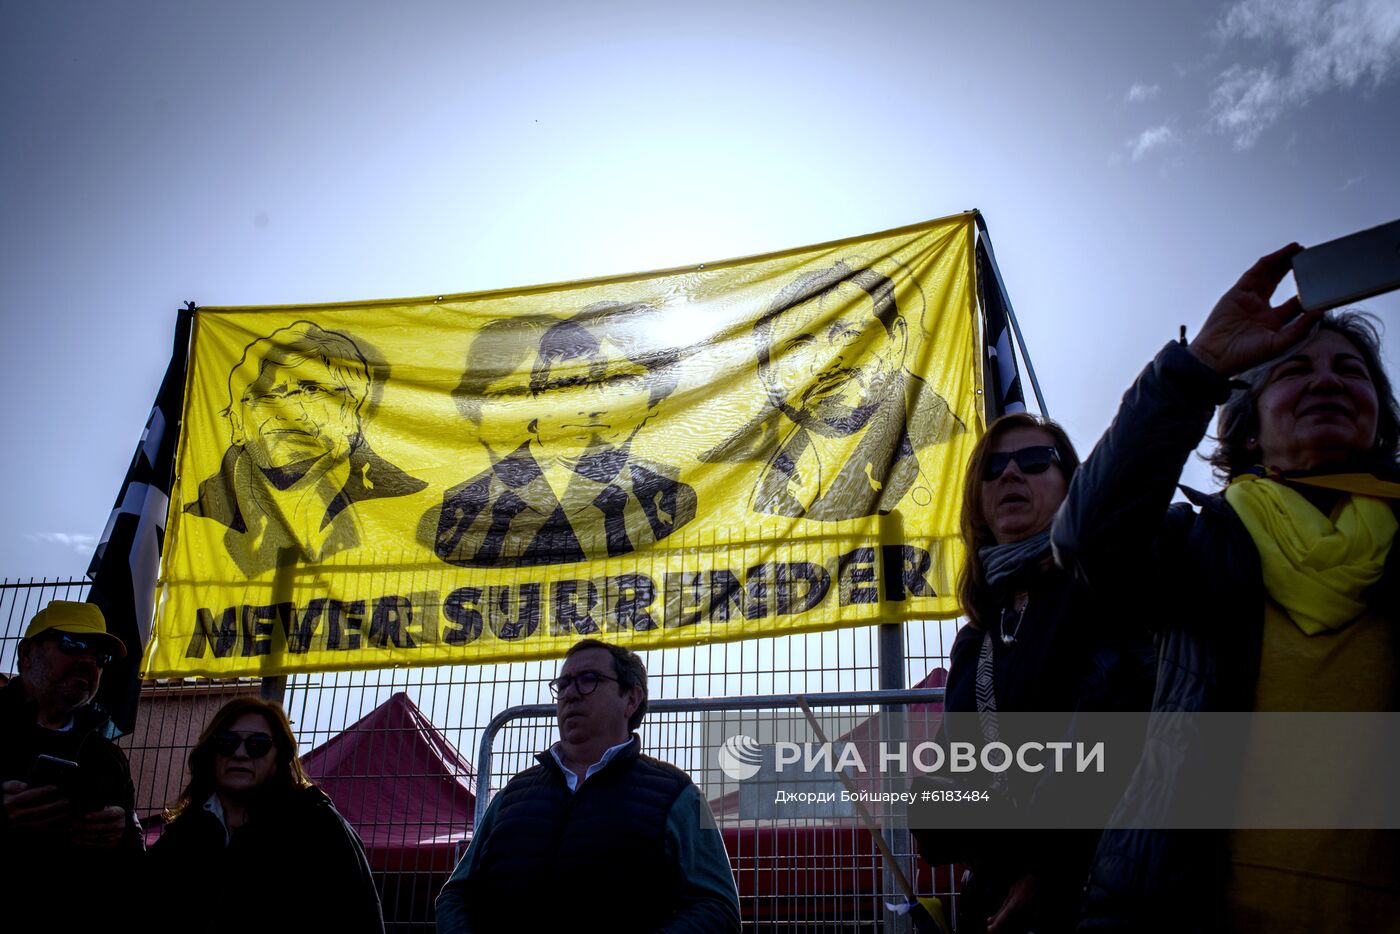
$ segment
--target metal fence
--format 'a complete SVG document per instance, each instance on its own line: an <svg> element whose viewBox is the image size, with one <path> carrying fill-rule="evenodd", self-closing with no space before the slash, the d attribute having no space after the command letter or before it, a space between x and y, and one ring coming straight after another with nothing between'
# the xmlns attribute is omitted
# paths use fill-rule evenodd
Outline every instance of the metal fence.
<svg viewBox="0 0 1400 934"><path fill-rule="evenodd" d="M833 807L830 814L753 814L777 792L811 790L812 785L764 784L757 775L739 779L727 773L715 753L723 736L761 734L760 725L786 719L801 724L800 704L821 712L825 732L839 747L843 742L864 746L879 738L878 713L941 702L945 693L939 689L922 689L651 700L641 735L649 753L685 768L709 803L728 850L747 928L762 931L863 930L899 930L899 924L884 905L903 901L894 871L915 882L920 894L952 895L951 868L937 875L911 853L899 807L873 805L866 808L896 860L896 870L884 864L870 826L850 807ZM534 753L549 742L556 710L552 704L514 706L496 716L482 733L476 772L479 787L500 788L511 775L533 764ZM919 720L930 734L938 714L927 714ZM477 798L478 818L485 812L486 798ZM836 787L827 776L818 776L827 791ZM807 738L812 733L803 726L793 733ZM861 790L876 790L877 776ZM911 719L907 715L898 722L907 727Z"/></svg>
<svg viewBox="0 0 1400 934"><path fill-rule="evenodd" d="M433 931L432 899L470 838L469 816L478 795L490 795L556 737L548 716L517 721L494 740L490 779L479 782L472 761L493 718L509 708L550 703L547 682L557 673L557 660L502 665L453 666L293 675L278 687L312 775L354 823L366 842L391 931ZM945 667L957 623L929 621L644 652L652 701L854 692L942 683L937 670ZM745 830L737 815L720 816L738 876L746 930L872 931L884 928L882 896L889 891L880 856L865 829L846 823ZM179 795L187 753L211 713L232 696L268 690L258 680L183 679L145 683L136 730L120 741L132 762L139 817L158 828L160 811ZM0 673L16 672L15 647L29 618L52 598L84 600L86 581L0 581ZM697 712L657 702L641 733L648 752L691 770L703 788L712 779L700 757ZM924 894L950 895L952 872L920 870L904 833L892 836L896 855ZM874 701L848 709L858 716Z"/></svg>

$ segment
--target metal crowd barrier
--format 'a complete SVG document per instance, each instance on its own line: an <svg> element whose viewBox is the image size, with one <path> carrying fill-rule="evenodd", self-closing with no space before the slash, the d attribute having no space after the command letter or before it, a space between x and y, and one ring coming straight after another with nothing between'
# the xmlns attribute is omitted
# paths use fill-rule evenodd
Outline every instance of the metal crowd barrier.
<svg viewBox="0 0 1400 934"><path fill-rule="evenodd" d="M353 738L359 752L336 759L336 801L358 811L382 897L388 930L397 934L431 934L435 929L433 898L470 837L470 814L481 804L460 808L464 795L490 795L492 775L508 777L556 738L547 683L558 671L557 659L507 664L309 673L286 677L282 699L306 758ZM697 725L690 718L791 708L800 694L819 710L866 704L886 706L937 701L942 692L893 690L938 675L946 666L956 621L862 627L643 652L651 690L650 713L641 733L648 752L685 768L699 780L716 779L695 747ZM887 930L882 894L892 891L869 833L854 824L790 823L766 830L731 814L719 816L744 895L746 932ZM135 732L118 741L131 761L139 816L155 837L161 810L179 796L188 750L214 710L235 695L267 693L259 679L186 678L144 683ZM87 580L0 580L0 679L17 671L15 647L30 616L51 599L85 600ZM906 840L892 834L896 854L924 892L949 893L953 887L950 870L919 868ZM487 774L476 776L470 760L487 730L493 738ZM441 789L390 807L385 786ZM398 757L405 741L422 756Z"/></svg>
<svg viewBox="0 0 1400 934"><path fill-rule="evenodd" d="M811 818L756 820L735 813L736 783L716 771L694 738L705 726L694 717L728 712L795 711L804 703L815 709L850 708L849 722L869 721L873 712L943 702L943 688L658 699L650 702L641 731L644 751L687 769L709 800L725 842L738 886L745 931L904 931L904 922L885 905L903 901L896 882L866 828L854 819ZM521 704L497 713L483 730L476 761L477 789L475 825L480 824L494 792L513 772L533 764L533 754L549 746L554 737L554 704ZM954 890L952 866L935 871L917 860L907 831L886 810L881 831L885 842L920 895L939 895L948 903ZM513 763L511 772L497 768L499 738L519 724L520 740L503 753Z"/></svg>

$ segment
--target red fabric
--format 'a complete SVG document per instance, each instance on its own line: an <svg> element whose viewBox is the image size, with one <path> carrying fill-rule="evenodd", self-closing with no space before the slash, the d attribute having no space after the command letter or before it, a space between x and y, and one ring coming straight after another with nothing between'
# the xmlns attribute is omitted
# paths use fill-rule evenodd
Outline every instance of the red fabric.
<svg viewBox="0 0 1400 934"><path fill-rule="evenodd" d="M332 800L339 811L361 836L372 867L379 872L450 872L462 850L475 810L475 771L450 742L441 735L405 693L400 692L302 759L306 773Z"/></svg>

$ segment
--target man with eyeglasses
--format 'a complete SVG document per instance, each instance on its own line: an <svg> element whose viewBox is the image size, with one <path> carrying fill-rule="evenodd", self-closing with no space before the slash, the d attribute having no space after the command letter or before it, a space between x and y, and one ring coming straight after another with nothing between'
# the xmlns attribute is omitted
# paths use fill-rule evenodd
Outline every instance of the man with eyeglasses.
<svg viewBox="0 0 1400 934"><path fill-rule="evenodd" d="M660 931L717 934L740 931L737 893L724 846L707 803L685 771L640 753L638 729L647 708L646 670L636 654L622 647L587 638L572 646L552 687L561 739L537 757L539 764L515 776L495 798L475 831L468 849L437 900L437 921L440 934L455 934L536 929L625 932Z"/></svg>
<svg viewBox="0 0 1400 934"><path fill-rule="evenodd" d="M122 641L108 632L101 610L93 604L54 600L33 616L18 646L19 676L0 690L0 778L4 803L0 811L0 884L9 892L2 920L9 930L101 930L122 917L121 906L131 901L137 858L143 849L141 830L134 817L134 789L125 755L103 735L109 718L92 703L106 662L127 652Z"/></svg>

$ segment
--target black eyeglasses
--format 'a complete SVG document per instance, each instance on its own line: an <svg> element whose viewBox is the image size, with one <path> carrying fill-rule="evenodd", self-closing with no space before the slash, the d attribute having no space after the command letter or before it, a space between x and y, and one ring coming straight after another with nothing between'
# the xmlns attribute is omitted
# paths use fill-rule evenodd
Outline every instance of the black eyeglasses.
<svg viewBox="0 0 1400 934"><path fill-rule="evenodd" d="M563 676L550 681L548 685L553 696L558 699L572 686L576 686L579 694L583 696L589 695L595 691L601 681L605 680L609 681L620 682L618 678L591 671L585 671L576 676Z"/></svg>
<svg viewBox="0 0 1400 934"><path fill-rule="evenodd" d="M255 732L244 735L234 732L224 732L216 735L213 740L212 745L216 754L225 757L233 757L241 746L245 749L247 756L252 759L259 759L266 755L274 746L274 741L268 733Z"/></svg>
<svg viewBox="0 0 1400 934"><path fill-rule="evenodd" d="M1052 446L1031 446L1008 452L991 454L987 460L983 480L994 481L1003 474L1013 460L1023 474L1031 475L1043 473L1054 463L1059 463L1060 458L1056 449Z"/></svg>
<svg viewBox="0 0 1400 934"><path fill-rule="evenodd" d="M112 659L112 653L96 646L92 642L61 633L55 635L52 639L63 654L75 657L90 654L99 668L105 667Z"/></svg>

